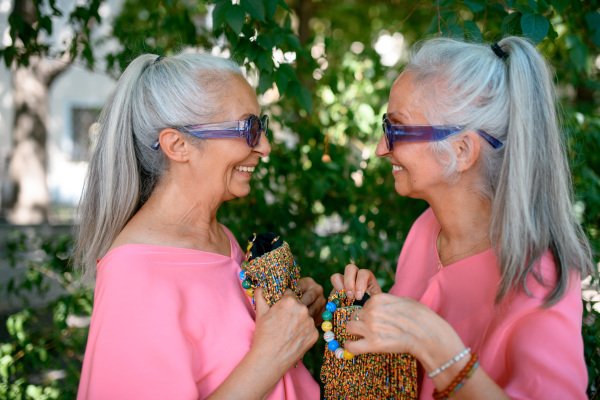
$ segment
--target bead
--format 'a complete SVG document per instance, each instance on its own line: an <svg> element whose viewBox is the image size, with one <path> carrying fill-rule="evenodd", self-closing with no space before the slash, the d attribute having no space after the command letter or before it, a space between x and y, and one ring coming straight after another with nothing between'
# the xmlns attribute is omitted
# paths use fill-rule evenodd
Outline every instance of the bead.
<svg viewBox="0 0 600 400"><path fill-rule="evenodd" d="M245 280L245 271L241 270L243 271L240 271L239 276L240 280L243 280L241 281Z"/></svg>
<svg viewBox="0 0 600 400"><path fill-rule="evenodd" d="M337 359L343 359L344 355L344 349L340 347L335 350L334 354Z"/></svg>
<svg viewBox="0 0 600 400"><path fill-rule="evenodd" d="M325 332L323 337L326 342L329 342L335 339L335 336L333 332L332 331L328 331L326 332Z"/></svg>
<svg viewBox="0 0 600 400"><path fill-rule="evenodd" d="M334 351L340 347L339 342L337 340L333 340L329 342L328 341L328 346L329 350Z"/></svg>
<svg viewBox="0 0 600 400"><path fill-rule="evenodd" d="M249 289L251 288L251 284L248 280L244 280L242 283L242 287L245 289Z"/></svg>
<svg viewBox="0 0 600 400"><path fill-rule="evenodd" d="M333 302L328 302L326 306L326 310L332 313L336 310L337 307L335 303Z"/></svg>
<svg viewBox="0 0 600 400"><path fill-rule="evenodd" d="M336 298L337 299L335 299L332 301L336 306L338 309L341 305L341 304L340 300Z"/></svg>
<svg viewBox="0 0 600 400"><path fill-rule="evenodd" d="M344 358L344 359L349 360L353 359L354 357L354 355L348 351L346 350L345 349L343 354Z"/></svg>
<svg viewBox="0 0 600 400"><path fill-rule="evenodd" d="M329 321L324 321L321 326L322 330L325 331L331 331L333 327L333 324Z"/></svg>
<svg viewBox="0 0 600 400"><path fill-rule="evenodd" d="M329 321L331 320L333 315L332 314L330 311L325 311L322 313L322 317L324 321Z"/></svg>
<svg viewBox="0 0 600 400"><path fill-rule="evenodd" d="M247 295L250 297L254 296L254 289L252 288L250 288L246 290Z"/></svg>

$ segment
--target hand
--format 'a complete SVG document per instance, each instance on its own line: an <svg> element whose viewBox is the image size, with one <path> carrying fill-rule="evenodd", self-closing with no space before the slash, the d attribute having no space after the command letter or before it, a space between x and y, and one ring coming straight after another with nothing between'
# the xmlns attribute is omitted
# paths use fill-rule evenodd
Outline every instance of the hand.
<svg viewBox="0 0 600 400"><path fill-rule="evenodd" d="M298 285L299 288L303 294L300 300L302 303L308 307L309 315L314 319L315 325L320 325L322 322L322 314L325 309L326 301L323 295L323 287L315 282L311 277L304 277L299 280Z"/></svg>
<svg viewBox="0 0 600 400"><path fill-rule="evenodd" d="M403 298L387 294L378 294L370 299L359 312L359 321L355 321L356 311L347 325L348 333L363 338L356 341L346 341L344 347L353 354L374 353L409 353L415 356L423 365L426 372L431 372L466 348L458 335L448 323L429 308L409 298Z"/></svg>
<svg viewBox="0 0 600 400"><path fill-rule="evenodd" d="M281 372L281 376L299 360L314 344L319 336L313 320L310 316L307 307L299 301L295 294L287 288L282 298L270 308L263 296L261 287L255 289L256 317L256 327L251 351L257 351L263 359L269 360L269 364Z"/></svg>
<svg viewBox="0 0 600 400"><path fill-rule="evenodd" d="M361 300L367 290L371 296L373 296L382 292L381 288L374 275L373 272L367 269L359 269L356 265L350 264L345 267L344 275L337 273L331 276L331 282L335 290L340 291L344 290L348 299L352 300L356 299Z"/></svg>

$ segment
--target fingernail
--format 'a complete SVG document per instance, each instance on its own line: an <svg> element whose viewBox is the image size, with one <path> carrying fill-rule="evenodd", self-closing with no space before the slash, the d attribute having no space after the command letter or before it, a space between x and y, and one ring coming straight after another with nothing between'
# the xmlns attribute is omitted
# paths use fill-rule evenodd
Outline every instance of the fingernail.
<svg viewBox="0 0 600 400"><path fill-rule="evenodd" d="M349 299L353 299L354 296L352 291L347 291L346 293L346 297Z"/></svg>
<svg viewBox="0 0 600 400"><path fill-rule="evenodd" d="M363 295L362 291L357 291L356 294L356 298L357 300L361 300L363 296Z"/></svg>

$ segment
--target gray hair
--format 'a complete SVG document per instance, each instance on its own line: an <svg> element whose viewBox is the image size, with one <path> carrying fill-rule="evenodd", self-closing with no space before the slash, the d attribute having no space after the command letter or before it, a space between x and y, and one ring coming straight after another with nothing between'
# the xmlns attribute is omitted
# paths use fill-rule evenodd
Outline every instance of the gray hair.
<svg viewBox="0 0 600 400"><path fill-rule="evenodd" d="M78 227L74 260L75 266L82 269L84 281L93 278L96 268L96 260L104 256L122 229L148 198L167 167L167 160L164 152L150 148L164 128L211 122L219 110L221 93L226 90L233 74L242 76L241 68L233 61L203 53L184 52L169 57L160 57L150 54L138 56L125 70L103 109L99 119L100 129L98 142L89 165L85 184L78 211ZM188 135L188 139L198 145L201 140Z"/></svg>
<svg viewBox="0 0 600 400"><path fill-rule="evenodd" d="M467 43L447 38L438 38L425 41L416 46L405 72L410 73L417 87L418 100L423 105L427 119L431 124L462 125L471 130L481 129L506 144L501 149L494 149L486 144L482 148L481 180L476 189L480 195L492 203L492 211L489 234L492 247L496 252L501 273L501 282L496 299L498 303L513 287L522 286L527 292L526 279L530 273L544 285L540 270L536 268L544 252L550 249L557 267L557 282L545 300L548 307L564 296L573 270L583 276L593 272L591 249L582 229L575 219L572 203L573 194L570 174L557 114L557 101L552 71L544 58L528 40L517 37L506 37L497 44L510 56L507 61L500 60L488 44ZM446 178L450 181L457 178L455 154L452 150L451 141L460 138L456 137L431 144L431 150L445 169Z"/></svg>

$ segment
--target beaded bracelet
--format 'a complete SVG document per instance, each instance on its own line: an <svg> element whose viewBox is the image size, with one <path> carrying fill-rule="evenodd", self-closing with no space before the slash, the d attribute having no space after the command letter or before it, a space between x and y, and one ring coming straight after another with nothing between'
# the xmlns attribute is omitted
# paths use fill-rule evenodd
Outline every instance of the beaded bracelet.
<svg viewBox="0 0 600 400"><path fill-rule="evenodd" d="M446 399L458 391L464 384L473 374L479 365L478 358L477 354L473 353L469 361L466 365L455 378L448 387L441 392L438 392L436 388L433 393L433 400L444 400Z"/></svg>
<svg viewBox="0 0 600 400"><path fill-rule="evenodd" d="M327 344L327 347L334 353L336 358L350 360L354 358L354 355L340 346L340 343L336 339L333 330L333 325L331 321L333 317L333 313L340 307L341 303L338 299L334 299L326 304L326 311L323 312L322 317L324 321L321 326L324 332L324 336L323 337ZM355 307L358 309L362 307Z"/></svg>
<svg viewBox="0 0 600 400"><path fill-rule="evenodd" d="M427 375L430 379L442 372L465 356L470 353L471 348L467 348L464 350L452 359L437 369Z"/></svg>

